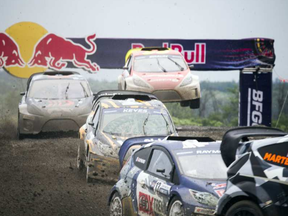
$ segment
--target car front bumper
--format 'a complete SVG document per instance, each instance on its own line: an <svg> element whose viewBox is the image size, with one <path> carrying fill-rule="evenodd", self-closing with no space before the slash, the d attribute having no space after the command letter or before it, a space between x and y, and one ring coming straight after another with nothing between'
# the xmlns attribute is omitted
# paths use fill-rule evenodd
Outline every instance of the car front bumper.
<svg viewBox="0 0 288 216"><path fill-rule="evenodd" d="M157 98L163 102L177 102L191 100L197 99L201 97L201 93L199 81L195 81L185 86L178 85L173 89L156 89L149 85L149 87L145 88L134 84L132 78L131 80L127 80L127 85L126 90L138 91L150 93L154 94Z"/></svg>
<svg viewBox="0 0 288 216"><path fill-rule="evenodd" d="M27 113L20 113L19 115L18 124L19 130L21 134L37 134L41 132L45 132L66 131L78 131L81 126L85 123L88 115L84 115L72 117L68 117L62 118L61 117L55 118L51 118L44 116L40 116Z"/></svg>

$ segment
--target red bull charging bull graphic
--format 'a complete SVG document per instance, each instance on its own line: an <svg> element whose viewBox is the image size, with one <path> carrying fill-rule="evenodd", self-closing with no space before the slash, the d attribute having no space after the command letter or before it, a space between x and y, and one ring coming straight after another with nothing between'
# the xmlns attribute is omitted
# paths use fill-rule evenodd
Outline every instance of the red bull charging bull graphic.
<svg viewBox="0 0 288 216"><path fill-rule="evenodd" d="M8 35L4 33L0 33L0 67L8 67L15 66L24 67L25 64L21 57L17 43L15 42L13 38L12 38Z"/></svg>
<svg viewBox="0 0 288 216"><path fill-rule="evenodd" d="M34 67L35 65L40 66L48 67L57 70L59 70L66 67L69 61L73 63L75 67L83 68L91 72L99 71L99 67L96 63L92 63L91 61L87 59L87 55L93 55L96 51L96 45L94 41L96 38L96 34L91 35L85 38L86 42L92 47L88 49L78 44L77 44L72 41L58 36L54 34L47 34L37 43L34 49L33 57L31 59L28 64L29 67Z"/></svg>
<svg viewBox="0 0 288 216"><path fill-rule="evenodd" d="M96 33L85 37L81 44L74 41L70 37L69 39L49 32L39 24L31 22L21 22L13 25L6 29L5 32L0 32L0 68L4 68L9 73L14 76L22 78L29 78L33 73L43 72L48 69L57 70L68 68L80 68L91 73L99 71L100 69L99 65L94 61L87 58L90 56L96 54L97 48L95 41L96 39Z"/></svg>

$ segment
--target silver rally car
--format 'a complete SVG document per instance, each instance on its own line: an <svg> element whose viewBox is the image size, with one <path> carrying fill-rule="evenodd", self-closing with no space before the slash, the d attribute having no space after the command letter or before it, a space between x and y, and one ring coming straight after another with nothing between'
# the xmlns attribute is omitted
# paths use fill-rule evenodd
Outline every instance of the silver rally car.
<svg viewBox="0 0 288 216"><path fill-rule="evenodd" d="M78 73L74 72L60 72L47 72L34 74L27 80L27 91L20 94L23 96L19 104L18 113L18 129L17 127L18 138L21 139L28 134L37 134L41 132L60 131L78 131L80 127L84 124L91 110L93 95L87 80Z"/></svg>

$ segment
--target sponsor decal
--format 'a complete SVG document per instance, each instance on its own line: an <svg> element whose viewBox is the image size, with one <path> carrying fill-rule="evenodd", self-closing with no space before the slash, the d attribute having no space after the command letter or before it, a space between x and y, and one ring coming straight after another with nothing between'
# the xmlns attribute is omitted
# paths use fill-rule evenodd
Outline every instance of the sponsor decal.
<svg viewBox="0 0 288 216"><path fill-rule="evenodd" d="M194 212L199 214L210 215L214 215L215 210L202 208L200 207L195 207L195 208Z"/></svg>
<svg viewBox="0 0 288 216"><path fill-rule="evenodd" d="M196 153L199 154L219 154L222 152L219 150L197 150Z"/></svg>
<svg viewBox="0 0 288 216"><path fill-rule="evenodd" d="M213 185L213 189L225 188L227 184L225 183L221 183L223 184L217 184Z"/></svg>
<svg viewBox="0 0 288 216"><path fill-rule="evenodd" d="M137 160L135 161L140 163L145 164L146 160L139 157L138 157L135 159Z"/></svg>
<svg viewBox="0 0 288 216"><path fill-rule="evenodd" d="M147 109L123 109L123 113L147 113L148 112Z"/></svg>
<svg viewBox="0 0 288 216"><path fill-rule="evenodd" d="M139 192L139 211L143 212L149 215L154 215L154 212L159 214L163 214L164 210L163 206L163 202L160 200L153 197L142 192Z"/></svg>
<svg viewBox="0 0 288 216"><path fill-rule="evenodd" d="M224 195L225 191L225 189L220 189L222 190L214 190L220 198L221 197Z"/></svg>
<svg viewBox="0 0 288 216"><path fill-rule="evenodd" d="M248 101L251 101L252 98L252 103L248 103L248 115L247 119L248 125L258 125L262 124L262 120L263 104L263 91L258 90L258 91L254 89L248 88ZM251 117L252 123L250 123L250 110L253 110L252 113ZM252 106L252 109L249 107Z"/></svg>
<svg viewBox="0 0 288 216"><path fill-rule="evenodd" d="M153 188L154 192L156 192L157 194L157 192L161 193L165 195L169 195L170 193L171 186L170 186L165 183L161 181L157 181L155 180L151 182L150 187Z"/></svg>
<svg viewBox="0 0 288 216"><path fill-rule="evenodd" d="M173 50L179 51L181 53L188 64L206 64L206 43L195 43L194 48L194 50L186 50L184 49L182 44L178 43L172 43L164 42L163 41L162 46L166 48L170 48ZM132 49L137 48L144 48L144 45L140 43L132 43L131 46Z"/></svg>
<svg viewBox="0 0 288 216"><path fill-rule="evenodd" d="M276 164L288 166L288 157L283 156L267 152L266 152L263 158L265 161L272 162L276 163Z"/></svg>
<svg viewBox="0 0 288 216"><path fill-rule="evenodd" d="M49 32L40 25L32 22L19 22L6 29L5 32L0 32L0 68L3 68L11 74L17 77L24 78L29 78L32 74L46 71L48 68L56 70L59 70L67 67L68 63L72 63L74 67L81 68L90 72L99 71L100 67L95 62L91 62L87 57L94 54L96 51L97 47L94 41L97 38L95 34L85 37L86 44L84 45L75 42L74 39L68 39L58 35Z"/></svg>

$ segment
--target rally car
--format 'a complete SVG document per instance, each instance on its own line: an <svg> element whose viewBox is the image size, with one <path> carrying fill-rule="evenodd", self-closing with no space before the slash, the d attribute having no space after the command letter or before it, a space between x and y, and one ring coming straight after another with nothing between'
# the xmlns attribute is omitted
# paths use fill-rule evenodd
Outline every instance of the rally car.
<svg viewBox="0 0 288 216"><path fill-rule="evenodd" d="M27 80L27 91L20 94L23 96L19 104L18 111L18 125L17 130L18 138L22 138L28 134L37 134L41 132L54 131L67 131L71 130L78 131L80 127L84 124L91 110L93 95L88 82L85 78L78 73L74 72L54 71L56 72L47 72L34 74Z"/></svg>
<svg viewBox="0 0 288 216"><path fill-rule="evenodd" d="M162 102L156 99L154 95L143 93L131 92L128 94L119 92L114 94L111 91L106 94L101 92L93 107L91 115L87 118L87 122L85 127L80 130L80 135L84 140L83 145L78 145L77 166L81 171L86 165L86 179L88 183L95 179L109 181L117 181L119 172L118 152L123 142L128 138L133 137L158 135L167 136L172 134L176 135L176 131L170 115L168 111Z"/></svg>
<svg viewBox="0 0 288 216"><path fill-rule="evenodd" d="M230 130L224 135L221 146L221 154L226 165L229 166L227 174L228 178L227 187L226 191L219 201L216 214L223 216L288 216L288 210L288 138L287 133L277 129L272 128L254 127L244 127ZM255 140L248 140L247 137L254 137L259 135L262 139ZM267 136L271 138L263 139L263 138ZM278 136L272 139L271 136Z"/></svg>
<svg viewBox="0 0 288 216"><path fill-rule="evenodd" d="M181 106L189 106L194 109L199 108L200 104L200 90L199 77L195 75L192 75L188 66L181 53L167 48L157 47L151 47L149 48L133 49L128 51L125 60L125 64L123 72L118 78L118 89L125 90L130 90L141 91L155 94L162 102L181 102Z"/></svg>
<svg viewBox="0 0 288 216"><path fill-rule="evenodd" d="M191 215L213 215L219 198L223 195L226 185L226 173L227 169L221 157L220 150L220 142L204 137L184 137L171 136L159 141L159 137L155 137L156 141L151 142L147 144L152 137L142 141L143 146L134 151L129 159L125 162L125 153L129 151L134 145L139 146L141 142L140 138L133 138L126 140L123 144L119 153L120 164L125 164L120 172L120 176L118 181L113 187L110 194L108 202L110 211L110 215L161 215L178 216Z"/></svg>

